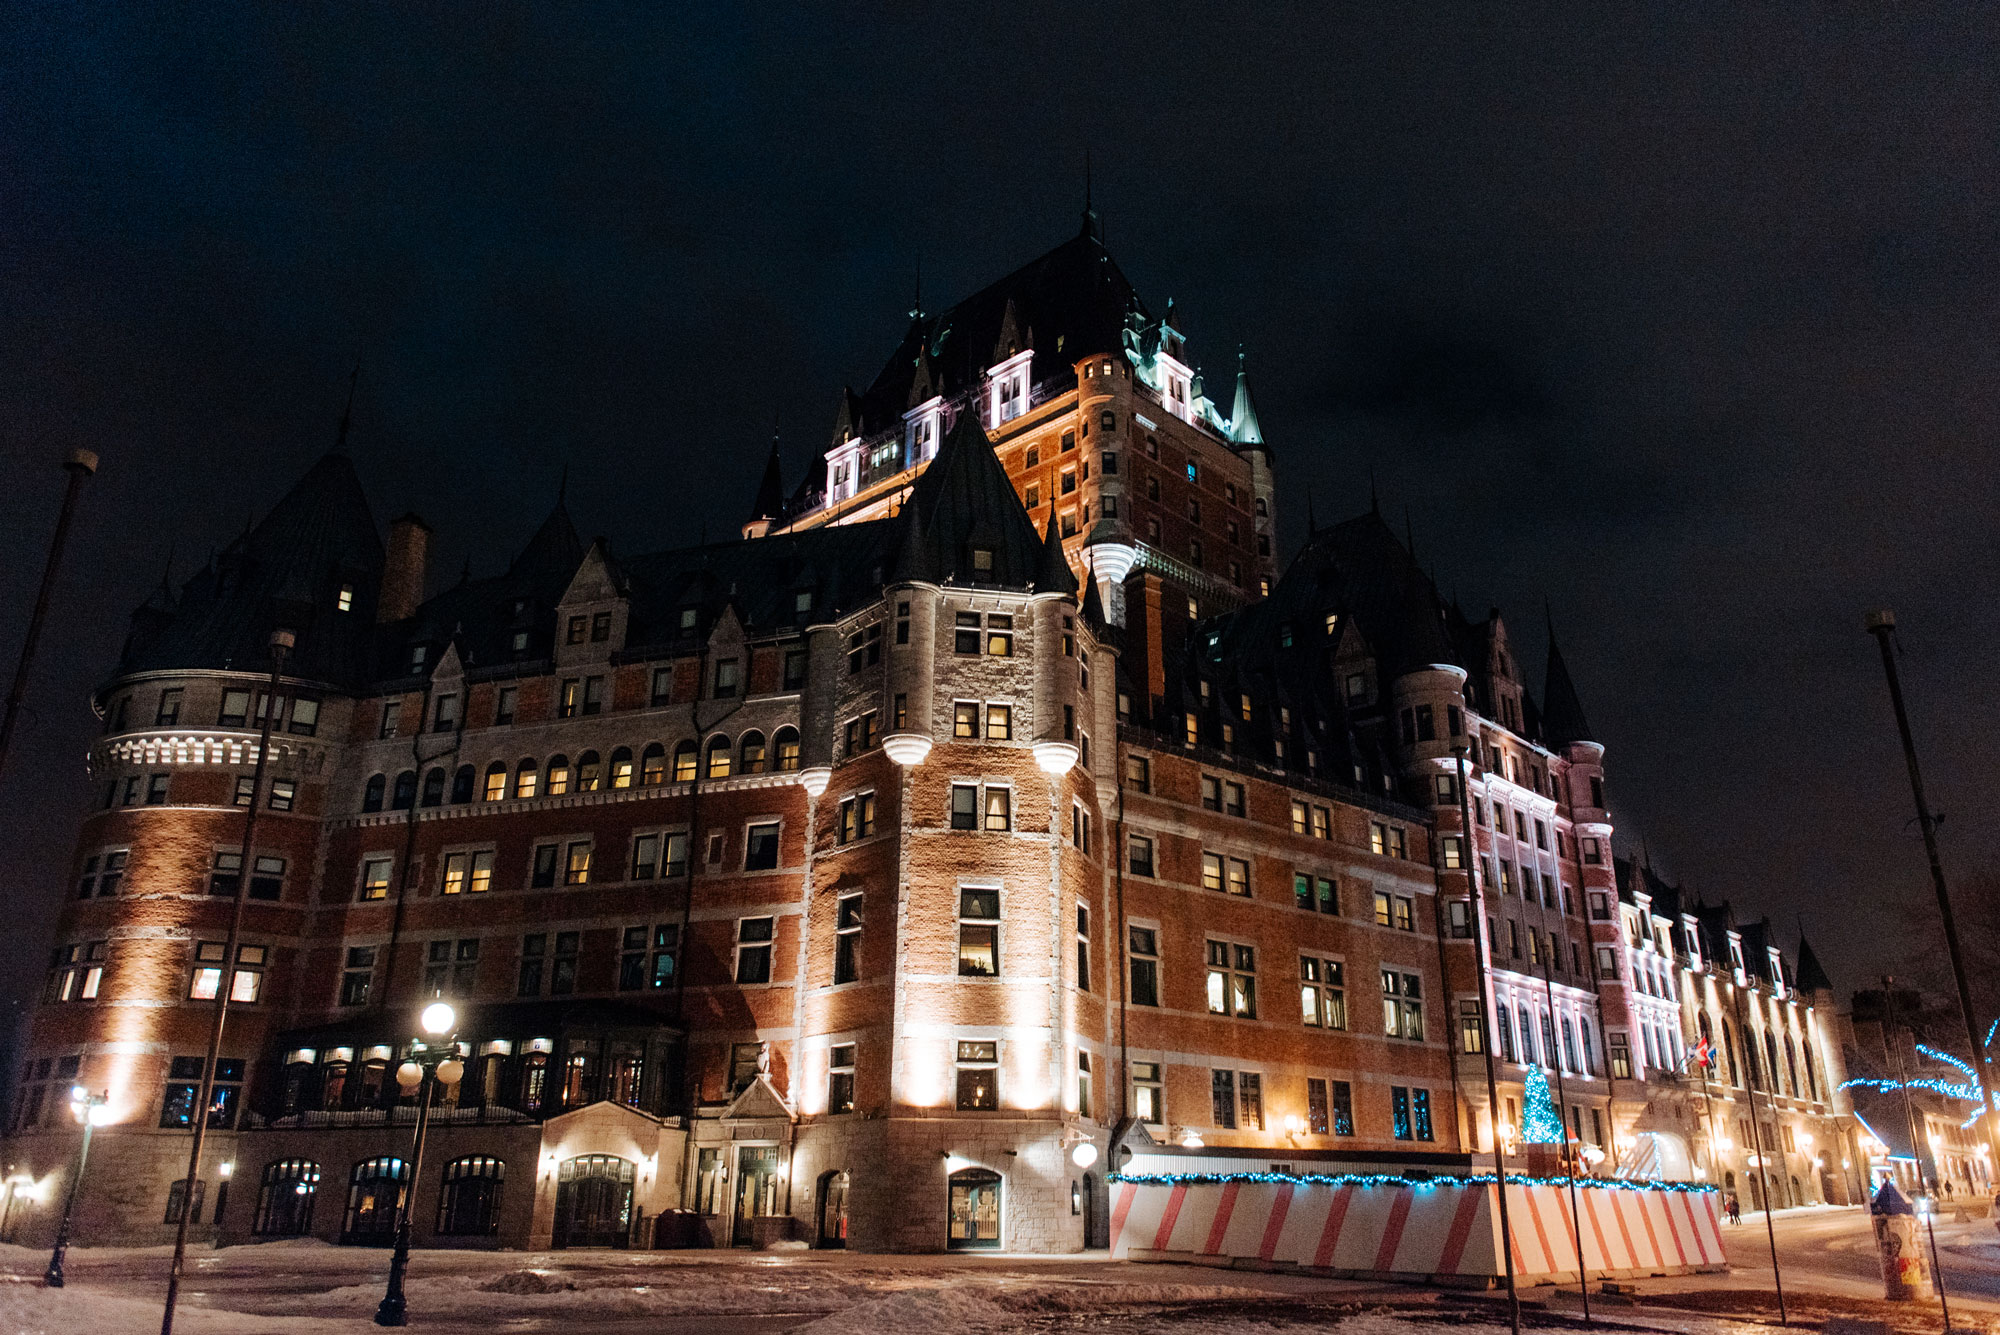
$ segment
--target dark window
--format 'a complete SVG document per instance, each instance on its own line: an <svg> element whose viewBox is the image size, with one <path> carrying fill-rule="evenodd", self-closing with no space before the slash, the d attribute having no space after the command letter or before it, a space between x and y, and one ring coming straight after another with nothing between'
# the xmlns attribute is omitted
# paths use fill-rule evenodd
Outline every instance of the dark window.
<svg viewBox="0 0 2000 1335"><path fill-rule="evenodd" d="M1159 972L1157 934L1154 929L1134 926L1129 929L1129 946L1131 982L1131 1001L1133 1005L1159 1006Z"/></svg>
<svg viewBox="0 0 2000 1335"><path fill-rule="evenodd" d="M777 867L779 851L779 823L758 823L749 827L746 840L745 870L769 870Z"/></svg>
<svg viewBox="0 0 2000 1335"><path fill-rule="evenodd" d="M365 786L362 807L363 812L378 812L383 808L386 783L386 776L378 773L370 777Z"/></svg>

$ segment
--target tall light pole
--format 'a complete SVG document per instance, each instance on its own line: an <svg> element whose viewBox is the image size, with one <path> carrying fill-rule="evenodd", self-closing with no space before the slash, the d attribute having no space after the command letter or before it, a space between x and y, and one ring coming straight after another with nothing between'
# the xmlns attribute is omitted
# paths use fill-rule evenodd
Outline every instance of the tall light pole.
<svg viewBox="0 0 2000 1335"><path fill-rule="evenodd" d="M70 1182L62 1217L52 1253L44 1278L47 1287L60 1288L65 1286L64 1263L70 1239L73 1209L87 1163L93 1129L104 1119L102 1112L108 1101L107 1093L91 1093L78 1085L72 1089L72 1110L84 1126L83 1136L75 1169ZM184 1197L183 1209L188 1208Z"/></svg>
<svg viewBox="0 0 2000 1335"><path fill-rule="evenodd" d="M61 558L83 481L96 471L99 457L88 449L71 450L63 465L70 475L45 563L41 580L4 713L0 718L0 771L4 771L5 761L25 698L29 674L49 606Z"/></svg>
<svg viewBox="0 0 2000 1335"><path fill-rule="evenodd" d="M456 1086L464 1074L464 1063L458 1058L455 1037L456 1014L450 1005L437 1001L423 1010L419 1022L427 1037L414 1043L411 1054L398 1068L395 1076L404 1092L417 1092L418 1106L408 1180L401 1194L391 1269L385 1294L374 1317L376 1325L398 1328L406 1324L407 1305L404 1289L410 1242L410 1214L419 1182L431 1100L436 1085Z"/></svg>
<svg viewBox="0 0 2000 1335"><path fill-rule="evenodd" d="M1961 1011L1970 1047L1969 1055L1981 1093L1987 1139L1993 1149L1996 1163L2000 1163L2000 1133L1995 1122L2000 1119L1987 1069L1988 1064L1973 1005L1968 978L1937 844L1935 821L1926 797L1891 643L1896 622L1893 611L1883 609L1868 614L1864 628L1877 639L1922 834Z"/></svg>
<svg viewBox="0 0 2000 1335"><path fill-rule="evenodd" d="M1475 830L1471 820L1467 784L1467 743L1461 742L1453 746L1467 877L1470 891L1468 908L1471 925L1486 1082L1489 1099L1489 1122L1495 1168L1500 1236L1499 1245L1508 1294L1510 1325L1513 1335L1519 1335L1520 1315L1507 1196L1507 1177L1500 1131L1494 1040L1496 1031L1490 1016L1489 975L1485 950L1485 905L1478 870L1479 862Z"/></svg>
<svg viewBox="0 0 2000 1335"><path fill-rule="evenodd" d="M235 976L236 960L249 879L254 868L254 834L275 719L280 709L279 693L284 659L296 642L290 630L278 629L270 633L271 666L240 849L231 914L216 991L212 1023L195 1107L182 1210L179 1216L163 1311L161 1335L172 1335L180 1279L184 1265L187 1238L200 1171L214 1083Z"/></svg>
<svg viewBox="0 0 2000 1335"><path fill-rule="evenodd" d="M1748 1119L1752 1137L1752 1149L1757 1163L1768 1242L1773 1264L1775 1290L1779 1308L1780 1326L1788 1325L1788 1313L1782 1285L1782 1273L1775 1241L1774 1216L1775 1206L1756 1104L1757 1064L1755 1040L1745 1020L1742 996L1748 985L1748 970L1744 969L1744 983L1730 982L1733 1009L1745 1059L1742 1070L1750 1115Z"/></svg>

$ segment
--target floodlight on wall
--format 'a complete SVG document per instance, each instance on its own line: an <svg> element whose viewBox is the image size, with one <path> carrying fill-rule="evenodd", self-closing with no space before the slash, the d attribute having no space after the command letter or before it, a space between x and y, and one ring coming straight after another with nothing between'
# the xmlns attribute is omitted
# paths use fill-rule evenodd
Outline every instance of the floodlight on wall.
<svg viewBox="0 0 2000 1335"><path fill-rule="evenodd" d="M1037 742L1033 748L1036 763L1043 772L1052 776L1058 776L1066 773L1075 766L1079 757L1079 748L1073 743L1062 741Z"/></svg>
<svg viewBox="0 0 2000 1335"><path fill-rule="evenodd" d="M815 800L824 793L830 782L831 776L831 768L822 766L816 766L799 771L798 782L806 791L809 797Z"/></svg>

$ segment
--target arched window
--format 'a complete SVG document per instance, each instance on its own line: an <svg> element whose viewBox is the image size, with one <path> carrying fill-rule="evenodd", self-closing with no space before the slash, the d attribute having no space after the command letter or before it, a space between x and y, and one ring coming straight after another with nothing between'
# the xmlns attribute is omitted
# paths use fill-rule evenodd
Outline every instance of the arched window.
<svg viewBox="0 0 2000 1335"><path fill-rule="evenodd" d="M718 735L709 742L704 773L706 778L713 779L726 778L731 774L732 756L730 738Z"/></svg>
<svg viewBox="0 0 2000 1335"><path fill-rule="evenodd" d="M508 781L508 769L505 762L494 761L487 767L482 798L488 802L501 800L506 796Z"/></svg>
<svg viewBox="0 0 2000 1335"><path fill-rule="evenodd" d="M755 774L764 772L766 765L766 745L764 735L755 730L745 733L739 744L740 765L739 772L745 774Z"/></svg>
<svg viewBox="0 0 2000 1335"><path fill-rule="evenodd" d="M581 792L596 792L602 787L603 773L601 758L596 751L592 750L584 753L579 757L576 776L576 791Z"/></svg>
<svg viewBox="0 0 2000 1335"><path fill-rule="evenodd" d="M1738 1062L1733 1026L1726 1019L1722 1021L1723 1032L1724 1056L1726 1061L1725 1078L1728 1082L1739 1087L1743 1085Z"/></svg>
<svg viewBox="0 0 2000 1335"><path fill-rule="evenodd" d="M417 791L417 776L414 770L400 772L395 780L393 806L399 810L408 810L414 805Z"/></svg>
<svg viewBox="0 0 2000 1335"><path fill-rule="evenodd" d="M433 807L441 804L444 796L446 777L443 767L433 767L425 776L422 799L422 806Z"/></svg>
<svg viewBox="0 0 2000 1335"><path fill-rule="evenodd" d="M674 754L673 778L676 783L692 782L696 778L697 760L696 744L689 739L678 744Z"/></svg>
<svg viewBox="0 0 2000 1335"><path fill-rule="evenodd" d="M466 1156L448 1163L444 1171L435 1232L440 1235L467 1236L490 1236L497 1233L505 1174L505 1162L490 1156Z"/></svg>
<svg viewBox="0 0 2000 1335"><path fill-rule="evenodd" d="M1780 1093L1786 1092L1779 1087L1781 1072L1778 1061L1778 1049L1775 1036L1768 1031L1764 1034L1771 1092Z"/></svg>
<svg viewBox="0 0 2000 1335"><path fill-rule="evenodd" d="M515 784L515 797L525 799L534 798L540 789L538 763L534 758L523 758L517 765Z"/></svg>
<svg viewBox="0 0 2000 1335"><path fill-rule="evenodd" d="M456 804L470 803L473 796L475 781L475 772L473 766L466 764L458 767L454 774L451 789L451 803Z"/></svg>
<svg viewBox="0 0 2000 1335"><path fill-rule="evenodd" d="M382 1244L392 1240L401 1197L409 1178L407 1162L400 1157L376 1156L356 1163L351 1170L349 1194L342 1235L344 1243Z"/></svg>
<svg viewBox="0 0 2000 1335"><path fill-rule="evenodd" d="M614 789L632 788L634 780L634 769L632 753L628 747L619 747L611 754L609 770L610 787Z"/></svg>
<svg viewBox="0 0 2000 1335"><path fill-rule="evenodd" d="M559 754L551 758L547 764L544 788L545 795L552 797L567 794L572 776L567 756Z"/></svg>
<svg viewBox="0 0 2000 1335"><path fill-rule="evenodd" d="M1796 1097L1801 1093L1802 1087L1799 1080L1795 1049L1793 1041L1788 1035L1784 1040L1784 1053L1791 1092Z"/></svg>
<svg viewBox="0 0 2000 1335"><path fill-rule="evenodd" d="M656 742L648 745L642 754L640 782L644 786L657 786L665 783L666 769L666 755L664 746Z"/></svg>
<svg viewBox="0 0 2000 1335"><path fill-rule="evenodd" d="M800 745L798 731L788 726L780 728L774 735L773 748L775 755L773 768L779 771L796 771L800 765Z"/></svg>
<svg viewBox="0 0 2000 1335"><path fill-rule="evenodd" d="M308 1160L289 1159L270 1162L263 1172L259 1198L252 1231L259 1236L298 1236L310 1232L314 1200L320 1177L319 1164Z"/></svg>
<svg viewBox="0 0 2000 1335"><path fill-rule="evenodd" d="M362 807L363 812L378 812L383 808L386 786L386 775L378 773L370 777L365 786Z"/></svg>

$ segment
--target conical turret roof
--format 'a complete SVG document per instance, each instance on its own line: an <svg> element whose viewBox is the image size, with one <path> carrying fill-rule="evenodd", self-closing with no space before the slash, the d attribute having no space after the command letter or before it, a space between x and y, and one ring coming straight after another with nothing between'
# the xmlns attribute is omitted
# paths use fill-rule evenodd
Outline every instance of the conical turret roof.
<svg viewBox="0 0 2000 1335"><path fill-rule="evenodd" d="M915 530L906 540L921 547L920 557L940 579L1023 588L1035 586L1041 577L1042 543L973 410L961 412L943 438L937 453L913 488L905 511L915 513ZM1069 592L1075 589L1074 577L1066 572ZM987 553L983 567L975 553Z"/></svg>
<svg viewBox="0 0 2000 1335"><path fill-rule="evenodd" d="M1237 445L1261 445L1265 443L1252 398L1243 354L1239 349L1234 401L1231 418L1230 440Z"/></svg>
<svg viewBox="0 0 2000 1335"><path fill-rule="evenodd" d="M1541 709L1542 734L1545 741L1558 748L1574 742L1596 741L1551 628L1549 633L1546 674Z"/></svg>
<svg viewBox="0 0 2000 1335"><path fill-rule="evenodd" d="M749 518L753 520L764 519L776 519L782 516L785 508L785 497L782 485L782 469L778 441L774 435L765 467Z"/></svg>

